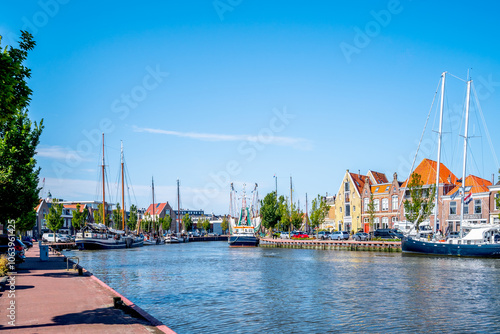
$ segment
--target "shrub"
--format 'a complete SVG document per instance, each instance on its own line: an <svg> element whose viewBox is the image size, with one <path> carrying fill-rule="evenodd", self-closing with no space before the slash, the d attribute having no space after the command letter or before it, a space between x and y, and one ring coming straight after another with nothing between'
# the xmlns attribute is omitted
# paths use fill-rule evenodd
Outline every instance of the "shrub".
<svg viewBox="0 0 500 334"><path fill-rule="evenodd" d="M8 260L6 256L4 254L0 256L0 277L2 277L6 275L9 270L8 269Z"/></svg>

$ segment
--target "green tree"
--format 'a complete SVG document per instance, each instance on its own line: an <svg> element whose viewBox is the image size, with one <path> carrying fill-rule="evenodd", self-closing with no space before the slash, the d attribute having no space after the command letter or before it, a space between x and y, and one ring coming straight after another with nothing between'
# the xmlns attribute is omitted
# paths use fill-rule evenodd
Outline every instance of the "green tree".
<svg viewBox="0 0 500 334"><path fill-rule="evenodd" d="M49 210L49 213L45 216L47 227L53 232L54 236L54 243L56 240L56 234L58 230L62 227L64 222L64 218L60 217L62 216L63 205L57 202L59 201L55 200L54 200Z"/></svg>
<svg viewBox="0 0 500 334"><path fill-rule="evenodd" d="M367 215L368 213L370 231L373 231L373 227L375 216L375 206L373 194L370 194L370 197L367 208Z"/></svg>
<svg viewBox="0 0 500 334"><path fill-rule="evenodd" d="M88 209L86 206L82 212L80 204L76 204L76 211L75 209L72 213L72 218L71 223L76 232L77 231L84 227L83 226L88 216Z"/></svg>
<svg viewBox="0 0 500 334"><path fill-rule="evenodd" d="M94 223L101 224L103 223L102 219L103 205L101 202L98 206L97 210L95 210L93 211ZM106 209L105 225L108 226L110 225L110 221L109 212L108 214Z"/></svg>
<svg viewBox="0 0 500 334"><path fill-rule="evenodd" d="M407 188L410 194L410 200L405 200L404 203L405 215L407 220L415 224L416 229L418 232L420 223L427 219L432 213L434 206L435 190L435 186L431 185L428 189L423 188L423 182L420 175L417 173L413 173L410 178L410 182L407 184Z"/></svg>
<svg viewBox="0 0 500 334"><path fill-rule="evenodd" d="M272 229L277 226L280 220L280 211L279 204L277 200L275 192L269 192L261 202L261 210L260 210L262 218L262 225L268 229Z"/></svg>
<svg viewBox="0 0 500 334"><path fill-rule="evenodd" d="M221 230L222 228L223 233L227 233L227 231L229 227L228 221L227 217L223 217L221 225Z"/></svg>
<svg viewBox="0 0 500 334"><path fill-rule="evenodd" d="M297 230L301 229L303 222L303 214L300 210L296 205L292 203L290 212L291 212L290 222L293 229Z"/></svg>
<svg viewBox="0 0 500 334"><path fill-rule="evenodd" d="M167 214L163 219L162 225L163 231L167 231L170 230L171 226L172 220L171 216Z"/></svg>
<svg viewBox="0 0 500 334"><path fill-rule="evenodd" d="M40 168L36 168L36 162L35 158L36 150L43 127L43 119L39 125L30 121L27 110L31 97L32 91L27 84L27 80L31 75L30 69L23 65L29 52L36 46L32 35L23 30L18 49L9 45L3 50L0 44L0 223L5 223L10 219L16 220L16 230L25 231L32 229L36 222L33 210L39 202L38 195L40 188L38 188Z"/></svg>
<svg viewBox="0 0 500 334"><path fill-rule="evenodd" d="M209 220L205 218L203 222L203 229L208 232L210 228L210 222Z"/></svg>
<svg viewBox="0 0 500 334"><path fill-rule="evenodd" d="M133 203L130 207L130 213L129 217L127 221L127 226L129 230L135 230L137 226L138 215L137 214L137 208Z"/></svg>
<svg viewBox="0 0 500 334"><path fill-rule="evenodd" d="M279 198L278 203L280 219L279 227L280 225L280 230L284 231L286 230L290 230L290 213L288 203L288 198L286 198L282 194Z"/></svg>
<svg viewBox="0 0 500 334"><path fill-rule="evenodd" d="M150 214L148 213L147 212L141 222L141 226L143 231L147 232L151 232L152 226L152 218Z"/></svg>
<svg viewBox="0 0 500 334"><path fill-rule="evenodd" d="M182 221L185 231L190 231L192 228L192 220L188 213L187 213L183 216Z"/></svg>
<svg viewBox="0 0 500 334"><path fill-rule="evenodd" d="M310 224L313 229L317 228L320 225L324 223L325 219L327 216L330 209L330 206L326 204L326 199L318 194L317 198L313 199L312 204L312 206L310 216Z"/></svg>
<svg viewBox="0 0 500 334"><path fill-rule="evenodd" d="M112 211L113 215L113 223L115 228L117 229L121 229L122 221L122 211L119 203L117 203L116 206L116 208Z"/></svg>

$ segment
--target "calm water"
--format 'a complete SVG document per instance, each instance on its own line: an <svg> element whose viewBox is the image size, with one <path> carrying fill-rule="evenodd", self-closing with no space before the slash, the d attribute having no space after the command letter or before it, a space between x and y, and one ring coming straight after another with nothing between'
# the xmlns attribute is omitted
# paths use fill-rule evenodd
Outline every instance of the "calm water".
<svg viewBox="0 0 500 334"><path fill-rule="evenodd" d="M480 332L487 333L500 332L500 260L416 257L393 253L261 248L230 249L226 242L199 242L185 244L152 246L135 249L119 250L67 252L80 257L80 263L102 280L178 333L314 333L337 332Z"/></svg>

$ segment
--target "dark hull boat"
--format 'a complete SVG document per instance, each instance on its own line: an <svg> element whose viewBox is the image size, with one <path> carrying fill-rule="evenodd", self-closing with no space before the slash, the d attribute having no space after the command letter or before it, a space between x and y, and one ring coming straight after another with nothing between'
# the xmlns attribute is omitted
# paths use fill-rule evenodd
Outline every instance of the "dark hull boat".
<svg viewBox="0 0 500 334"><path fill-rule="evenodd" d="M411 237L404 237L402 240L402 251L406 253L411 253L433 255L449 256L472 257L479 257L500 258L500 243L486 243L484 242L476 244L458 243L460 241L467 241L465 240L461 240L451 239L446 242L434 241L429 241L414 239Z"/></svg>
<svg viewBox="0 0 500 334"><path fill-rule="evenodd" d="M259 245L259 240L256 236L252 235L231 235L228 240L228 243L230 247L255 247Z"/></svg>

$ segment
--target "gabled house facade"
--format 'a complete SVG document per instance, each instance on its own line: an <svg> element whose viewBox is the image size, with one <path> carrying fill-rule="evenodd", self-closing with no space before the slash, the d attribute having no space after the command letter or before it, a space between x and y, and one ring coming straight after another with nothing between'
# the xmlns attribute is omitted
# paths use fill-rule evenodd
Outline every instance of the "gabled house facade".
<svg viewBox="0 0 500 334"><path fill-rule="evenodd" d="M176 226L175 227L176 216L174 211L168 202L164 203L158 203L150 204L146 210L144 214L145 216L149 215L153 220L154 221L158 221L159 218L163 218L167 215L170 215L172 219L171 230L177 231L175 230Z"/></svg>
<svg viewBox="0 0 500 334"><path fill-rule="evenodd" d="M447 218L443 206L443 197L459 184L457 177L442 163L440 163L438 190L439 196L438 207L434 207L434 212L428 219L431 227L436 226L436 231L442 228L442 224ZM423 183L423 189L429 189L431 186L436 184L437 172L437 162L429 159L423 159L421 163L415 169L413 173L419 174ZM411 199L407 186L412 176L410 174L410 177L404 181L400 188L399 194L400 204L400 214L401 220L399 224L400 228L407 229L411 223L406 220L403 202ZM435 213L437 213L437 223L435 220Z"/></svg>
<svg viewBox="0 0 500 334"><path fill-rule="evenodd" d="M490 192L491 182L473 175L466 176L464 185L465 189L464 199L467 199L464 203L463 225L475 225L488 223L491 219L490 215L491 211L496 206L492 206ZM461 182L457 182L457 185L446 195L442 197L443 207L443 223L441 227L442 231L449 231L451 232L460 230L461 202L462 204L460 191L462 186Z"/></svg>
<svg viewBox="0 0 500 334"><path fill-rule="evenodd" d="M500 181L496 184L488 187L490 195L489 201L490 203L489 222L493 224L500 224L500 207L496 203L496 199L500 197Z"/></svg>
<svg viewBox="0 0 500 334"><path fill-rule="evenodd" d="M392 182L388 182L385 174L370 171L366 179L362 192L362 199L363 205L362 209L363 229L367 233L380 228L397 228L399 225L400 206L399 199L399 193L400 183L397 179L397 173L394 173ZM372 197L374 206L373 219L370 225L370 219L371 213L369 210L369 204ZM376 178L370 177L375 173L379 176Z"/></svg>
<svg viewBox="0 0 500 334"><path fill-rule="evenodd" d="M361 193L366 181L366 177L360 174L350 173L348 169L344 176L335 200L335 214L336 224L334 229L346 231L357 231L362 228L362 216L361 207L362 203L361 198Z"/></svg>

